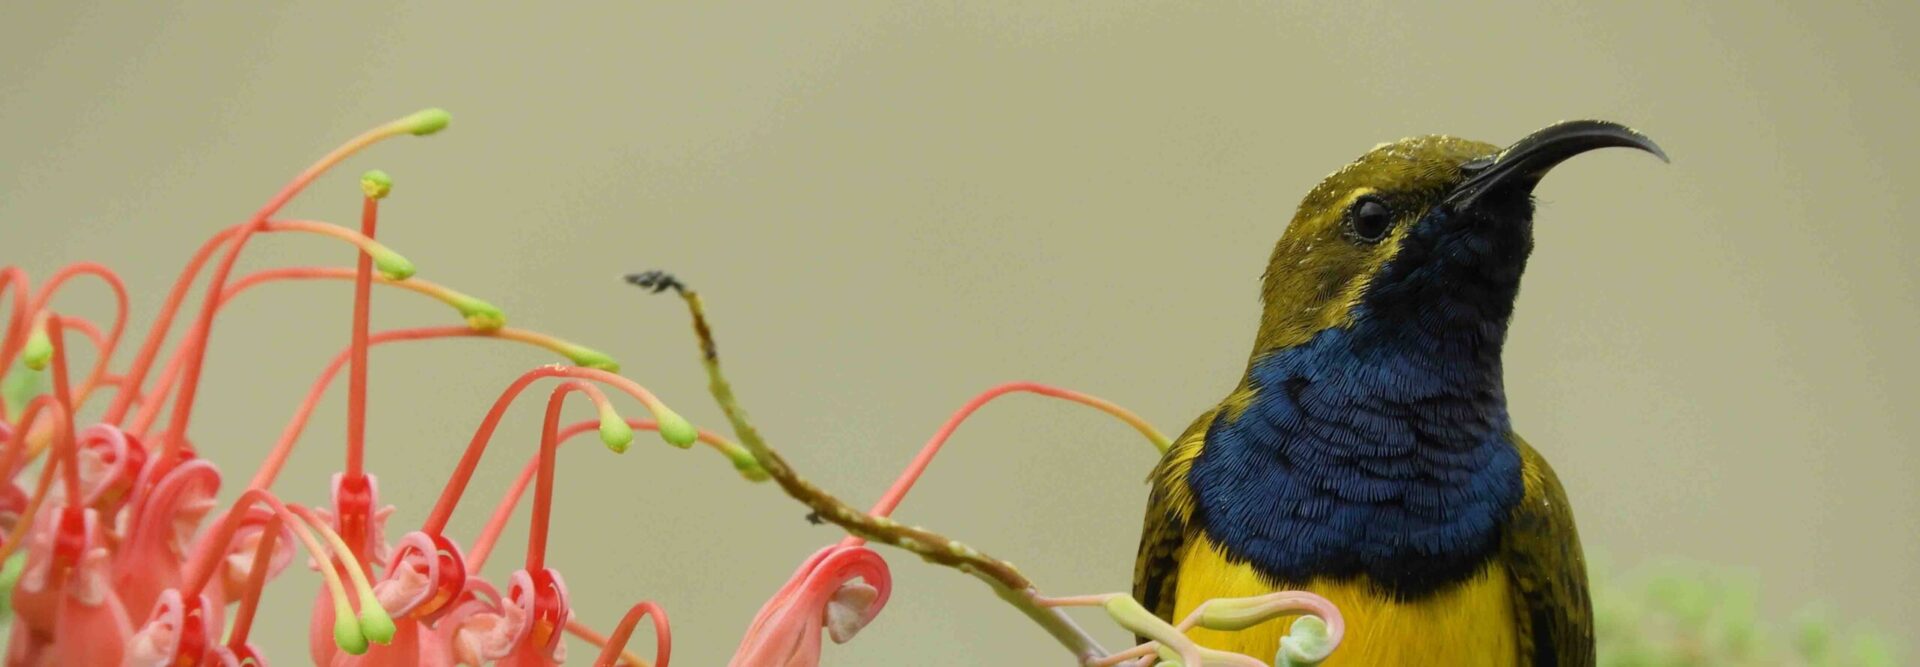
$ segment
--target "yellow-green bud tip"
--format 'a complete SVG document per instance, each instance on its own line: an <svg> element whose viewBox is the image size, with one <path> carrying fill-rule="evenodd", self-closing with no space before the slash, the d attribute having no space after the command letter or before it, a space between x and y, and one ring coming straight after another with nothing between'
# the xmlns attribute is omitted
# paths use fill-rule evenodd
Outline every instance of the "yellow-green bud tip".
<svg viewBox="0 0 1920 667"><path fill-rule="evenodd" d="M455 305L470 329L483 332L495 331L504 327L506 323L506 317L500 309L491 304L468 296L457 301Z"/></svg>
<svg viewBox="0 0 1920 667"><path fill-rule="evenodd" d="M1297 618L1289 628L1289 634L1282 639L1274 661L1275 667L1311 667L1320 664L1329 657L1333 649L1331 638L1324 620L1312 615L1305 615Z"/></svg>
<svg viewBox="0 0 1920 667"><path fill-rule="evenodd" d="M340 649L351 655L361 655L368 651L369 645L359 622L349 614L336 614L333 633L335 643Z"/></svg>
<svg viewBox="0 0 1920 667"><path fill-rule="evenodd" d="M37 371L45 370L49 364L54 351L52 342L50 337L44 328L34 328L24 346L21 353L23 365L32 370Z"/></svg>
<svg viewBox="0 0 1920 667"><path fill-rule="evenodd" d="M619 372L620 364L610 356L602 352L581 346L574 345L568 347L564 352L571 362L578 366L597 369L609 372Z"/></svg>
<svg viewBox="0 0 1920 667"><path fill-rule="evenodd" d="M396 281L404 280L414 275L416 271L415 266L403 256L383 246L377 246L371 253L375 268L386 278Z"/></svg>
<svg viewBox="0 0 1920 667"><path fill-rule="evenodd" d="M683 449L691 447L697 440L698 432L692 424L670 409L662 405L654 409L654 415L659 425L659 432L664 441Z"/></svg>
<svg viewBox="0 0 1920 667"><path fill-rule="evenodd" d="M385 645L391 642L397 630L395 623L389 615L377 603L372 605L363 607L359 615L359 627L364 637L373 642Z"/></svg>
<svg viewBox="0 0 1920 667"><path fill-rule="evenodd" d="M634 434L632 429L621 416L611 410L603 410L600 419L599 431L602 442L611 450L616 453L625 453L634 438Z"/></svg>
<svg viewBox="0 0 1920 667"><path fill-rule="evenodd" d="M405 118L401 122L408 132L417 136L429 135L440 131L447 127L450 121L450 115L446 110L438 108L430 108L416 112Z"/></svg>
<svg viewBox="0 0 1920 667"><path fill-rule="evenodd" d="M360 185L366 197L372 199L382 199L390 194L392 186L391 177L382 170L368 170L361 176Z"/></svg>
<svg viewBox="0 0 1920 667"><path fill-rule="evenodd" d="M730 455L733 465L742 478L750 482L763 482L771 477L752 455L748 454L743 457Z"/></svg>

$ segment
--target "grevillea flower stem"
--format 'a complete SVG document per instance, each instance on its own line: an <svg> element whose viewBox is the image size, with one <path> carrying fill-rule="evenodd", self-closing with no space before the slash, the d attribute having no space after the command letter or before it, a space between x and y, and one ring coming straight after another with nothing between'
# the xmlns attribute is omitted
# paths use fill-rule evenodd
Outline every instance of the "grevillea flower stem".
<svg viewBox="0 0 1920 667"><path fill-rule="evenodd" d="M224 546L230 544L248 509L255 504L264 504L274 513L277 521L284 522L301 539L317 562L325 563L331 560L317 540L305 539L305 524L290 512L283 502L270 492L262 489L247 489L236 501L220 522L214 526L210 539L205 543L214 547L203 549L186 566L186 577L181 588L183 595L190 599L200 594L215 573L225 552ZM321 567L323 576L338 576L330 567Z"/></svg>
<svg viewBox="0 0 1920 667"><path fill-rule="evenodd" d="M655 667L668 667L671 650L671 634L669 621L664 610L652 601L641 601L630 608L603 646L602 650L594 664L595 667L612 667L619 658L640 620L651 616L656 636Z"/></svg>
<svg viewBox="0 0 1920 667"><path fill-rule="evenodd" d="M269 488L283 467L311 414L316 408L326 389L348 361L350 352L343 350L330 363L316 381L249 484L249 488ZM369 347L395 342L464 337L472 338L495 339L532 345L565 355L567 350L578 346L535 332L506 328L493 331L479 331L459 326L440 326L392 330L371 334L368 340Z"/></svg>
<svg viewBox="0 0 1920 667"><path fill-rule="evenodd" d="M127 385L132 391L123 392L109 407L103 419L106 424L119 425L132 405L133 397L144 384L146 377L166 337L192 283L213 253L239 232L241 226L237 225L222 230L204 242L182 270L149 328L148 335L129 367Z"/></svg>
<svg viewBox="0 0 1920 667"><path fill-rule="evenodd" d="M183 379L163 443L159 464L163 471L174 461L183 443L202 369L212 321L227 280L247 240L264 225L269 218L322 173L353 154L379 141L403 134L430 134L446 127L446 112L438 110L427 110L387 123L368 131L333 150L298 175L248 219L234 238L212 277L207 292L188 343Z"/></svg>
<svg viewBox="0 0 1920 667"><path fill-rule="evenodd" d="M148 393L149 400L134 417L127 431L144 435L153 424L178 378L196 353L205 347L204 337L210 332L210 323L207 328L195 327L189 330L188 336L169 358L167 366L155 388ZM398 269L412 269L403 258L359 233L326 223L307 221L274 221L262 223L258 230L267 233L292 232L310 233L342 240L360 249L363 254L389 256ZM158 345L164 340L165 329L186 290L184 283L177 285L162 308L156 327L129 371L129 377L143 381L156 357ZM215 237L202 252L218 249L218 242L238 233L240 227L234 227ZM214 313L226 304L225 297L205 300ZM117 406L109 409L108 417L119 418L127 406ZM227 295L228 289L224 278L215 294ZM182 280L191 280L193 273L183 273ZM196 256L196 261L205 262L205 258ZM189 272L198 269L190 263Z"/></svg>
<svg viewBox="0 0 1920 667"><path fill-rule="evenodd" d="M483 420L436 503L423 525L422 531L432 535L440 535L469 482L490 439L511 403L528 386L541 378L556 377L595 381L622 390L643 404L663 426L660 432L664 438L677 446L691 446L697 432L682 418L662 404L651 392L630 379L600 369L548 365L525 373L502 392Z"/></svg>
<svg viewBox="0 0 1920 667"><path fill-rule="evenodd" d="M557 433L561 411L566 395L576 391L588 394L597 405L608 406L607 398L597 387L582 381L568 381L551 390L545 414L539 451L539 462L533 512L530 522L525 569L533 573L544 569L547 540L549 532L558 439Z"/></svg>
<svg viewBox="0 0 1920 667"><path fill-rule="evenodd" d="M357 253L354 287L350 350L352 357L348 388L345 476L356 479L364 476L364 446L368 373L367 345L372 269L372 256L365 252ZM376 238L378 199L368 194L363 200L361 220L361 234L369 240Z"/></svg>
<svg viewBox="0 0 1920 667"><path fill-rule="evenodd" d="M81 262L64 267L53 275L34 298L28 312L40 312L45 310L58 290L74 277L91 276L98 278L109 287L115 297L115 319L104 338L98 336L96 331L91 335L99 352L99 357L84 386L92 386L104 372L123 334L128 321L129 303L127 291L121 278L105 266L91 262ZM78 317L63 317L68 324L79 321ZM84 402L78 397L85 394L85 390L74 398L75 402ZM10 365L11 358L0 362ZM0 369L6 369L6 365L0 365ZM89 322L88 329L93 328Z"/></svg>
<svg viewBox="0 0 1920 667"><path fill-rule="evenodd" d="M24 341L27 331L30 282L24 270L13 266L0 267L0 298L12 292L11 312L4 331L0 331L0 378L4 378L11 369L11 361ZM6 407L0 404L0 418L6 418Z"/></svg>
<svg viewBox="0 0 1920 667"><path fill-rule="evenodd" d="M506 489L489 519L467 552L466 569L470 572L481 571L527 487L531 485L539 469L540 456L537 452L523 468L516 479ZM737 445L710 431L702 429L698 431L698 440L733 460L743 454L751 456ZM557 438L562 445L582 434L602 428L602 421L588 420L569 425L559 431ZM636 431L658 431L657 421L639 419L626 419L626 425Z"/></svg>
<svg viewBox="0 0 1920 667"><path fill-rule="evenodd" d="M57 317L63 326L79 333L94 347L99 357L78 390L73 399L76 405L84 405L87 397L105 375L113 343L90 321L79 317L62 315Z"/></svg>
<svg viewBox="0 0 1920 667"><path fill-rule="evenodd" d="M248 289L269 282L300 280L334 280L355 281L356 270L332 267L284 267L258 271L233 282L221 297L223 301L229 301ZM463 316L473 317L476 305L483 309L491 311L491 306L473 297L439 284L416 277L396 281L384 276L374 275L371 280L375 283L405 289L437 300L460 311ZM500 328L498 326L484 327L469 324L470 328L484 330ZM494 312L487 312L486 316L493 317Z"/></svg>
<svg viewBox="0 0 1920 667"><path fill-rule="evenodd" d="M271 567L274 550L283 521L276 515L266 523L256 546L254 557L229 633L227 645L237 652L245 647Z"/></svg>
<svg viewBox="0 0 1920 667"><path fill-rule="evenodd" d="M996 398L1015 392L1027 392L1069 401L1095 408L1115 417L1133 427L1149 440L1159 452L1164 453L1171 445L1170 440L1138 415L1106 400L1070 390L1032 382L1013 382L994 387L974 397L953 414L924 446L915 458L868 513L878 517L888 517L899 504L957 428L976 411ZM851 546L865 541L855 536L849 536L844 544Z"/></svg>
<svg viewBox="0 0 1920 667"><path fill-rule="evenodd" d="M77 505L83 502L84 496L79 477L76 440L73 419L73 405L67 365L64 329L59 316L53 316L47 323L48 333L53 342L52 374L53 378L53 394L61 412L60 418L56 423L59 427L59 440L56 444L56 454L61 457L62 481L68 502Z"/></svg>
<svg viewBox="0 0 1920 667"><path fill-rule="evenodd" d="M127 386L143 386L153 365L192 284L213 254L242 230L246 223L225 228L211 236L197 249L176 279L150 327L146 338L129 367ZM133 401L123 397L110 405L103 419L104 423L120 425Z"/></svg>
<svg viewBox="0 0 1920 667"><path fill-rule="evenodd" d="M4 453L0 453L0 471L12 474L18 466L37 457L45 440L38 437L51 432L61 423L71 423L70 418L51 424L38 422L29 418L14 426L17 431L5 445ZM82 318L50 314L43 318L47 322L57 321L62 328L71 328L81 333L98 351L107 349L105 338L94 324ZM66 403L75 409L83 404L92 391L105 382L104 355L101 363L97 363L86 381L82 383L77 393L66 395ZM50 405L60 397L48 395L42 395ZM59 351L63 360L65 349Z"/></svg>
<svg viewBox="0 0 1920 667"><path fill-rule="evenodd" d="M604 651L609 643L610 639L575 619L569 618L564 629L569 633ZM629 650L623 648L619 654L621 663L630 667L654 667Z"/></svg>
<svg viewBox="0 0 1920 667"><path fill-rule="evenodd" d="M13 433L0 452L0 473L6 474L10 480L31 457L29 451L28 434L40 425L39 418L47 409L58 410L54 397L43 394L32 398L24 408L21 421L13 425Z"/></svg>

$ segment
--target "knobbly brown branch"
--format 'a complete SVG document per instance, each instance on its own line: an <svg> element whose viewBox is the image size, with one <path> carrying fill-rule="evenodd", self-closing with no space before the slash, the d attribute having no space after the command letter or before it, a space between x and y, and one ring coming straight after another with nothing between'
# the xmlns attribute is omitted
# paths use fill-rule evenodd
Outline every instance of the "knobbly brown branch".
<svg viewBox="0 0 1920 667"><path fill-rule="evenodd" d="M852 506L800 476L784 458L764 441L741 407L721 369L714 340L700 296L668 273L654 271L626 276L627 282L658 293L672 288L687 303L702 352L702 361L710 380L709 390L736 432L738 438L787 494L809 507L820 518L836 524L852 535L909 551L932 563L949 567L974 576L988 583L999 597L1018 608L1076 656L1084 664L1105 658L1110 654L1057 607L1040 604L1034 584L1012 564L979 551L959 541L921 527L905 525L891 519L872 515Z"/></svg>

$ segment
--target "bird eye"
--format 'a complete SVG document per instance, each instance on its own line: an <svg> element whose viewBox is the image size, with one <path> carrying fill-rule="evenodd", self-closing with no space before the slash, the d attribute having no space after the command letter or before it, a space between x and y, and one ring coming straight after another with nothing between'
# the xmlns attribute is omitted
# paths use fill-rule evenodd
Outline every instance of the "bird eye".
<svg viewBox="0 0 1920 667"><path fill-rule="evenodd" d="M1393 215L1391 209L1381 200L1369 197L1356 201L1348 210L1346 222L1351 234L1360 241L1374 243L1383 239L1393 224Z"/></svg>

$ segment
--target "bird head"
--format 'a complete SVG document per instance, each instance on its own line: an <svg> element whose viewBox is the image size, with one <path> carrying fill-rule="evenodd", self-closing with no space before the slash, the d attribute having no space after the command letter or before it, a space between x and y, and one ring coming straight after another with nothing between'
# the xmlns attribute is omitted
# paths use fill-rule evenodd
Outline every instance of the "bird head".
<svg viewBox="0 0 1920 667"><path fill-rule="evenodd" d="M1551 168L1576 155L1602 147L1634 147L1667 160L1660 148L1647 138L1617 123L1587 120L1557 123L1505 147L1447 136L1416 137L1380 145L1325 179L1306 196L1271 255L1263 286L1265 309L1255 355L1304 344L1319 332L1336 328L1362 330L1382 336L1417 333L1454 339L1493 335L1495 350L1504 333L1532 241L1533 188Z"/></svg>

